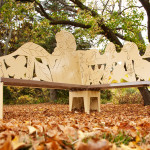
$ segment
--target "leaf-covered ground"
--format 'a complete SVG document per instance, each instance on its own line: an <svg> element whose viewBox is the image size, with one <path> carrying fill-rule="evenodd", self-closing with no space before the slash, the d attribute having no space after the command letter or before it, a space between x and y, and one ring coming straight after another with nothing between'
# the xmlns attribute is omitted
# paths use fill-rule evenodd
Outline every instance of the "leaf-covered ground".
<svg viewBox="0 0 150 150"><path fill-rule="evenodd" d="M145 106L134 104L125 104L119 105L107 104L101 105L101 112L92 111L90 115L78 111L70 112L67 110L69 109L68 105L48 104L18 105L8 106L4 106L4 119L0 121L0 150L24 149L47 150L45 149L51 150L64 149L71 150L69 149L86 150L84 149L93 150L142 150L150 150L150 106Z"/></svg>

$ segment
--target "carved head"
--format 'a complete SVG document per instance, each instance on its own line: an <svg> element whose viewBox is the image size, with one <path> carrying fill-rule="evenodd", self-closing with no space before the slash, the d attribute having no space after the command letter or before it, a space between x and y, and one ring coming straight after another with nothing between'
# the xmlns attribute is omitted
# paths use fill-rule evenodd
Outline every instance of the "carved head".
<svg viewBox="0 0 150 150"><path fill-rule="evenodd" d="M104 53L108 59L111 59L115 57L116 49L115 45L111 42L106 46L105 53Z"/></svg>
<svg viewBox="0 0 150 150"><path fill-rule="evenodd" d="M122 51L123 52L127 53L127 55L129 55L132 59L136 59L139 58L140 55L139 54L138 48L136 44L132 42L128 42L123 46Z"/></svg>
<svg viewBox="0 0 150 150"><path fill-rule="evenodd" d="M74 36L69 32L68 32L64 30L61 31L56 34L57 48L58 48L62 49L60 51L64 50L67 51L71 52L76 50L76 44Z"/></svg>

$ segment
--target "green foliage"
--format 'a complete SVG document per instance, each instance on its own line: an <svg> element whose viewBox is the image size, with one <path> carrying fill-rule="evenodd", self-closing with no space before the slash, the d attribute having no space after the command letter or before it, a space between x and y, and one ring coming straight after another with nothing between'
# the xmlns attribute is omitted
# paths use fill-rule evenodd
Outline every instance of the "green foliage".
<svg viewBox="0 0 150 150"><path fill-rule="evenodd" d="M102 104L107 104L107 103L112 101L105 99L101 99L100 102Z"/></svg>
<svg viewBox="0 0 150 150"><path fill-rule="evenodd" d="M112 143L114 143L118 146L120 146L122 144L127 145L131 142L135 140L133 137L127 134L123 131L119 131L117 132L119 133L115 134L111 132L103 132L102 135L98 136L97 135L95 136L90 136L83 139L82 138L82 142L87 143L88 143L89 140L94 139L98 140L101 139L105 139Z"/></svg>
<svg viewBox="0 0 150 150"><path fill-rule="evenodd" d="M58 90L57 93L57 100L51 102L49 97L50 91L50 89L43 89L35 88L37 89L31 88L14 87L6 86L8 87L4 87L4 104L35 104L48 102L62 104L69 104L69 91L65 90Z"/></svg>
<svg viewBox="0 0 150 150"><path fill-rule="evenodd" d="M29 88L25 88L17 87L19 88L14 87L6 86L8 87L4 87L4 104L24 104L39 103L48 102L49 100L49 90L45 89L37 89Z"/></svg>
<svg viewBox="0 0 150 150"><path fill-rule="evenodd" d="M57 90L57 95L58 99L57 99L56 103L61 104L69 104L69 91L67 90Z"/></svg>
<svg viewBox="0 0 150 150"><path fill-rule="evenodd" d="M141 95L139 91L137 90L139 89L133 88L124 88L120 89L117 89L113 90L113 95L112 102L115 104L139 104L143 103L143 100Z"/></svg>
<svg viewBox="0 0 150 150"><path fill-rule="evenodd" d="M84 30L84 34L86 34L88 33L90 39L94 39L97 35L102 33L102 35L99 39L97 44L102 44L102 42L105 46L107 43L107 41L104 35L103 36L103 32L105 33L99 25L99 21L101 25L101 20L103 20L105 25L111 29L114 33L118 33L121 34L126 41L130 41L135 42L138 46L140 50L146 49L145 48L145 44L140 40L139 36L139 32L146 30L146 27L141 25L144 18L144 11L140 9L137 7L135 6L138 6L137 1L127 0L125 3L126 6L121 8L118 7L120 1L116 0L114 1L111 0L107 2L107 4L106 6L105 4L106 2L99 2L98 8L94 11L99 15L93 17L89 11L81 10L78 11L78 16L74 19L78 22L83 23L86 25L91 25L91 28L87 30ZM91 5L89 4L88 3L88 7L91 7L92 10L94 6L92 3L93 3L91 0Z"/></svg>
<svg viewBox="0 0 150 150"><path fill-rule="evenodd" d="M118 146L122 144L128 145L130 141L131 142L133 139L134 138L130 136L126 134L124 134L126 133L121 131L116 135L115 135L111 133L104 133L102 136L102 138L107 139L109 142L116 143L117 146L118 144Z"/></svg>
<svg viewBox="0 0 150 150"><path fill-rule="evenodd" d="M4 87L3 91L4 89L4 93L2 94L4 94L3 98L4 100L3 99L4 104L8 104L11 103L12 99L12 94L9 89L5 86Z"/></svg>
<svg viewBox="0 0 150 150"><path fill-rule="evenodd" d="M13 52L14 50L22 45L22 42L20 42L24 39L27 39L23 42L25 42L30 38L31 34L30 30L27 28L31 28L31 20L33 20L34 12L34 4L32 3L20 3L13 0L6 0L5 4L1 7L0 12L1 16L0 14L0 37L1 53L5 53L4 52L6 48L6 40L8 39L9 35L11 35L8 45L9 49L9 53ZM21 28L22 30L22 31L20 30Z"/></svg>
<svg viewBox="0 0 150 150"><path fill-rule="evenodd" d="M101 99L104 99L111 100L112 96L112 94L111 90L101 90Z"/></svg>
<svg viewBox="0 0 150 150"><path fill-rule="evenodd" d="M19 104L30 104L34 103L34 99L28 95L21 95L18 99L17 97L16 103Z"/></svg>
<svg viewBox="0 0 150 150"><path fill-rule="evenodd" d="M100 94L101 98L101 101L100 99L101 104L105 104L111 102L112 97L112 93L111 90L101 90L101 96Z"/></svg>
<svg viewBox="0 0 150 150"><path fill-rule="evenodd" d="M55 101L55 103L60 104L69 104L69 97L65 98L64 97L60 97L56 100L58 101Z"/></svg>

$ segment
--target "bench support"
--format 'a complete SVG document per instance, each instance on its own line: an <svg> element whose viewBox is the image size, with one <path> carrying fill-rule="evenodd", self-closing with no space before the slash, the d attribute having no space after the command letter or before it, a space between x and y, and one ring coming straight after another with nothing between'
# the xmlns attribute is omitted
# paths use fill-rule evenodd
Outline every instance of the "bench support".
<svg viewBox="0 0 150 150"><path fill-rule="evenodd" d="M90 112L90 110L98 110L96 111L100 112L100 91L69 91L69 111L73 111L71 110L76 108L79 109L81 109L83 105L85 112L89 114Z"/></svg>
<svg viewBox="0 0 150 150"><path fill-rule="evenodd" d="M3 119L3 82L0 82L0 119Z"/></svg>

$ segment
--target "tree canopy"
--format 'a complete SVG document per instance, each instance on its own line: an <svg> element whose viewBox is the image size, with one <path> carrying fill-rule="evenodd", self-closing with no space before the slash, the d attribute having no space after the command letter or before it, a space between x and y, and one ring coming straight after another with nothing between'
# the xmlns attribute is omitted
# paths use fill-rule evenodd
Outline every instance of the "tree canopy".
<svg viewBox="0 0 150 150"><path fill-rule="evenodd" d="M49 21L49 25L62 25L66 27L70 27L76 35L80 34L80 36L83 35L90 39L99 38L98 43L109 40L114 43L119 47L122 47L124 41L131 41L135 42L138 46L141 51L145 48L144 43L145 43L141 35L141 31L145 30L147 29L149 34L149 15L148 15L150 4L148 0L140 1L142 5L139 5L139 2L135 0L128 0L123 3L123 0L107 0L93 1L89 2L84 0L46 0L44 1L35 1L35 6L36 10L41 16L45 18ZM144 17L144 12L147 12L148 20L148 25L146 26L142 24ZM100 38L96 36L101 35Z"/></svg>
<svg viewBox="0 0 150 150"><path fill-rule="evenodd" d="M45 41L50 42L53 48L55 47L54 40L52 40L51 35L57 32L62 28L68 29L70 31L74 34L77 40L78 49L86 49L96 43L92 41L96 41L97 46L101 43L106 43L109 41L115 43L118 49L123 45L124 41L132 41L136 43L141 51L142 55L145 48L145 42L141 34L142 30L147 30L147 35L150 42L150 27L149 10L150 4L148 0L125 0L127 1L119 0L102 0L98 1L82 0L46 0L42 1L34 0L15 0L2 0L0 5L1 9L1 21L0 25L1 31L1 41L6 41L1 43L1 47L5 47L5 55L7 52L8 47L11 49L12 40L17 43L24 44L21 42L32 41L41 45L45 47L43 48L51 49L46 46ZM142 23L147 12L147 17L148 21L147 25L142 24ZM17 38L21 39L18 42ZM17 35L14 38L14 34ZM8 40L9 42L9 47L8 44Z"/></svg>

